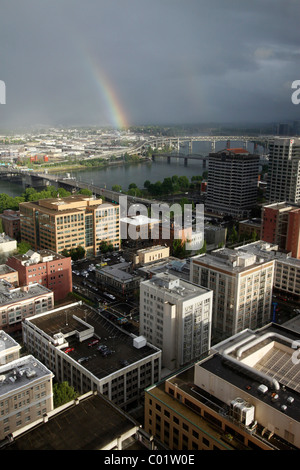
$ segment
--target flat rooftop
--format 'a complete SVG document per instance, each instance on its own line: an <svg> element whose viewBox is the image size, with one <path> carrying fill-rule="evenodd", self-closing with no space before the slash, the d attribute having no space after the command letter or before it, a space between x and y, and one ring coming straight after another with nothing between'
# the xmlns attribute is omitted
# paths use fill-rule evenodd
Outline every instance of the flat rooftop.
<svg viewBox="0 0 300 470"><path fill-rule="evenodd" d="M113 264L115 265L106 266L102 268L96 269L99 273L112 277L119 281L130 281L138 277L138 276L132 274L126 271L130 266L131 265L127 262L122 262L124 263Z"/></svg>
<svg viewBox="0 0 300 470"><path fill-rule="evenodd" d="M53 377L53 373L49 370L39 361L34 357L29 355L8 363L0 367L0 396L4 395L20 388L27 387L36 380L44 377L49 376Z"/></svg>
<svg viewBox="0 0 300 470"><path fill-rule="evenodd" d="M17 271L5 264L2 264L1 266L0 264L0 275L3 275L8 274L14 272L15 272Z"/></svg>
<svg viewBox="0 0 300 470"><path fill-rule="evenodd" d="M160 349L148 344L138 349L133 344L134 337L119 328L105 317L101 315L99 311L79 302L80 303L74 304L50 311L47 314L37 315L26 320L33 324L45 333L49 337L53 338L58 334L62 334L68 343L68 348L74 348L74 350L67 353L68 357L80 364L92 373L96 378L101 379L123 368L123 361L127 360L128 366L157 353ZM111 351L110 355L104 357L97 348L100 345L105 345ZM80 334L88 332L90 330L90 338L80 342L78 338ZM95 346L88 346L92 339L98 339L99 341ZM78 361L84 358L84 362Z"/></svg>
<svg viewBox="0 0 300 470"><path fill-rule="evenodd" d="M130 432L137 425L134 420L124 413L119 411L117 407L113 405L101 396L93 394L84 399L80 399L79 403L71 406L62 412L50 417L46 423L42 423L29 431L20 435L11 443L2 450L98 450L108 445L120 435Z"/></svg>
<svg viewBox="0 0 300 470"><path fill-rule="evenodd" d="M3 330L0 330L0 349L1 353L6 350L8 350L13 347L17 347L21 348L17 342L9 335Z"/></svg>
<svg viewBox="0 0 300 470"><path fill-rule="evenodd" d="M266 260L254 253L249 252L249 253L242 249L244 247L238 247L237 249L233 249L223 248L212 251L210 254L199 255L192 258L193 262L197 263L202 264L209 267L222 269L232 273L238 273L245 272L250 269L254 268L263 264L264 263L272 261L273 259Z"/></svg>
<svg viewBox="0 0 300 470"><path fill-rule="evenodd" d="M264 402L278 411L283 412L295 420L300 421L300 361L297 361L298 354L295 347L293 347L294 342L300 342L300 334L282 326L272 323L255 332L247 330L218 344L213 347L214 354L196 366L207 370L231 384ZM262 396L257 389L260 384L265 384L268 388L268 393ZM278 396L275 401L270 398L275 392ZM287 400L291 396L294 400L290 406ZM288 405L285 411L280 410L282 405Z"/></svg>
<svg viewBox="0 0 300 470"><path fill-rule="evenodd" d="M36 297L47 294L53 292L45 287L37 283L26 287L26 289L20 287L11 289L10 284L1 279L0 282L0 307L6 305Z"/></svg>
<svg viewBox="0 0 300 470"><path fill-rule="evenodd" d="M168 272L162 272L164 273L159 273L147 281L143 281L143 284L148 285L153 285L157 288L162 292L170 293L175 299L180 300L185 299L189 299L208 292L211 292L210 289L200 286L194 284L188 281L186 281Z"/></svg>

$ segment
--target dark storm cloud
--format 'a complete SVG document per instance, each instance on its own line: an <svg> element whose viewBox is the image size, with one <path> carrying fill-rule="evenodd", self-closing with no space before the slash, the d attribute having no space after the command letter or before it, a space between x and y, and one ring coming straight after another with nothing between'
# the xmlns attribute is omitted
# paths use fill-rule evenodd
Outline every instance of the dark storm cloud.
<svg viewBox="0 0 300 470"><path fill-rule="evenodd" d="M167 123L221 121L251 121L291 119L300 119L300 108L291 103L291 82L300 78L300 47L298 22L300 15L300 6L298 0L196 0L26 0L3 0L1 5L0 26L0 79L5 81L7 92L6 104L0 106L0 127L33 124L110 124L110 114L101 89L99 70L104 73L116 97L130 123Z"/></svg>

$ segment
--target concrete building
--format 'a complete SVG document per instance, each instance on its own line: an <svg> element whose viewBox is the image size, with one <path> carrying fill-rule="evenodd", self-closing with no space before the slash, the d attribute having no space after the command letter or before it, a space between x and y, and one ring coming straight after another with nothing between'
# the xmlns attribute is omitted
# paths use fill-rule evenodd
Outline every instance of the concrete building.
<svg viewBox="0 0 300 470"><path fill-rule="evenodd" d="M53 409L53 398L52 385L53 373L49 370L39 361L31 355L28 355L10 362L0 367L0 440L2 440L16 431L37 421Z"/></svg>
<svg viewBox="0 0 300 470"><path fill-rule="evenodd" d="M60 382L67 381L80 395L92 391L97 391L116 404L122 407L138 402L142 396L144 388L160 379L161 369L161 351L143 338L128 334L109 321L96 310L84 304L78 302L29 318L25 319L22 326L24 344L26 348L47 366L55 374L56 380Z"/></svg>
<svg viewBox="0 0 300 470"><path fill-rule="evenodd" d="M29 243L34 250L46 249L54 251L56 253L62 253L63 250L70 250L81 246L86 250L95 255L99 253L102 241L113 245L113 249L120 249L120 220L119 205L110 203L103 202L102 199L96 199L84 196L77 195L64 198L46 199L34 202L20 203L20 220L21 240Z"/></svg>
<svg viewBox="0 0 300 470"><path fill-rule="evenodd" d="M172 450L300 450L299 358L298 360L300 338L300 334L275 324L270 324L256 331L247 329L215 346L207 357L193 366L156 385L149 387L145 392L145 430L153 435Z"/></svg>
<svg viewBox="0 0 300 470"><path fill-rule="evenodd" d="M273 288L274 292L290 297L296 300L300 300L300 259L293 258L289 252L280 252L278 245L268 243L260 240L243 246L238 248L238 250L253 254L261 258L272 260L275 262L273 282Z"/></svg>
<svg viewBox="0 0 300 470"><path fill-rule="evenodd" d="M249 216L251 209L257 204L257 195L259 168L259 155L255 154L250 154L246 149L240 148L232 148L209 154L209 164L207 194L205 205L205 211L217 214L224 214L239 218L244 218Z"/></svg>
<svg viewBox="0 0 300 470"><path fill-rule="evenodd" d="M262 211L262 221L261 240L278 245L279 249L289 251L294 258L300 258L300 205L290 204L284 202L280 202L263 206Z"/></svg>
<svg viewBox="0 0 300 470"><path fill-rule="evenodd" d="M269 142L269 155L268 172L266 196L267 200L271 203L286 201L289 203L300 203L300 138L277 137L270 141Z"/></svg>
<svg viewBox="0 0 300 470"><path fill-rule="evenodd" d="M13 361L19 359L20 355L21 346L9 335L2 330L0 330L0 364L1 366Z"/></svg>
<svg viewBox="0 0 300 470"><path fill-rule="evenodd" d="M236 250L222 248L203 255L196 256L191 259L190 274L190 281L213 290L214 294L212 321L212 334L214 341L222 338L231 336L247 328L259 328L270 321L274 267L274 260L266 260L255 255Z"/></svg>
<svg viewBox="0 0 300 470"><path fill-rule="evenodd" d="M212 306L212 291L183 280L176 276L164 272L156 275L149 280L141 282L140 287L140 334L146 337L149 342L162 349L162 365L168 369L173 370L193 361L200 357L208 351L210 347Z"/></svg>
<svg viewBox="0 0 300 470"><path fill-rule="evenodd" d="M9 333L16 331L21 329L24 318L41 313L53 308L54 304L54 293L45 287L38 284L33 284L30 286L12 288L2 281L0 284L0 309L1 323L0 328Z"/></svg>
<svg viewBox="0 0 300 470"><path fill-rule="evenodd" d="M46 249L36 252L29 250L25 255L17 254L9 258L6 262L7 267L12 268L18 272L20 286L28 286L35 283L38 283L46 287L54 292L54 299L55 301L63 299L72 291L72 273L71 258L60 255L50 250L44 250Z"/></svg>

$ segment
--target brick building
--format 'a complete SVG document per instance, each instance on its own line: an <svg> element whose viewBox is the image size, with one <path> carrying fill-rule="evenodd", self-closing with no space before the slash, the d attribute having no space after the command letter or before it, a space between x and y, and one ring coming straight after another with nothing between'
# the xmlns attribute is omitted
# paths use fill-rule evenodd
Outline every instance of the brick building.
<svg viewBox="0 0 300 470"><path fill-rule="evenodd" d="M25 255L18 254L11 257L7 260L6 264L18 272L19 276L19 286L30 286L31 284L38 283L54 292L54 297L55 301L60 300L66 297L68 293L72 292L72 279L71 258L60 255L49 250L41 250L37 252L29 250Z"/></svg>

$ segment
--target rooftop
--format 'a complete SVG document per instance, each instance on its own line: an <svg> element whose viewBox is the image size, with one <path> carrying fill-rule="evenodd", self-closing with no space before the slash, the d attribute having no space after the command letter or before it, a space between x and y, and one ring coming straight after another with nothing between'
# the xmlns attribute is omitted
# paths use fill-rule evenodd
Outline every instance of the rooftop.
<svg viewBox="0 0 300 470"><path fill-rule="evenodd" d="M0 279L0 306L17 302L49 293L53 292L45 287L37 283L25 287L11 288L10 284L5 281L6 280Z"/></svg>
<svg viewBox="0 0 300 470"><path fill-rule="evenodd" d="M148 344L140 348L134 347L134 336L126 333L100 314L99 310L95 310L87 305L78 302L29 318L25 321L31 323L41 330L43 335L47 337L54 345L58 336L64 337L63 347L57 343L57 346L64 351L68 348L74 348L74 350L66 353L71 360L80 363L96 377L100 379L123 368L122 363L126 360L129 365L139 361L159 351L156 347ZM105 345L109 350L112 353L104 357L98 349L98 345ZM93 346L88 345L93 339L100 340Z"/></svg>
<svg viewBox="0 0 300 470"><path fill-rule="evenodd" d="M16 341L4 331L2 330L0 330L0 351L2 352L9 349L13 347L20 347Z"/></svg>
<svg viewBox="0 0 300 470"><path fill-rule="evenodd" d="M132 280L135 278L138 278L138 276L132 274L126 271L130 267L130 263L126 262L121 262L123 263L113 264L115 265L106 266L100 269L96 269L99 273L112 277L120 281L124 281L124 282Z"/></svg>
<svg viewBox="0 0 300 470"><path fill-rule="evenodd" d="M272 323L256 331L246 330L214 346L213 350L217 352L198 365L228 382L238 388L263 401L277 410L286 414L295 420L300 421L300 365L297 359L297 348L300 344L300 333L285 327ZM258 386L264 383L268 388L268 393L263 396L259 393ZM293 398L293 405L287 406L289 397ZM278 396L273 401L274 392Z"/></svg>
<svg viewBox="0 0 300 470"><path fill-rule="evenodd" d="M193 298L197 296L211 291L204 287L196 285L188 281L186 281L174 275L167 272L157 274L147 281L143 281L143 285L154 285L163 292L169 293L178 300L187 299Z"/></svg>
<svg viewBox="0 0 300 470"><path fill-rule="evenodd" d="M0 367L0 397L16 389L26 387L36 380L40 380L42 377L49 376L53 376L52 372L46 368L43 364L34 357L29 355L8 363Z"/></svg>
<svg viewBox="0 0 300 470"><path fill-rule="evenodd" d="M138 426L132 418L121 411L117 407L100 395L92 394L79 400L78 404L71 405L63 411L50 416L48 421L37 426L28 432L23 433L14 439L14 441L6 446L5 450L98 450L110 444L119 436L128 433L130 435L134 434L134 429Z"/></svg>
<svg viewBox="0 0 300 470"><path fill-rule="evenodd" d="M233 273L237 273L244 272L250 269L261 265L268 260L258 256L254 253L248 252L242 249L244 247L239 247L236 249L232 249L224 248L218 249L213 251L209 254L200 255L193 257L193 261L197 264L197 263L202 264L216 268L222 269ZM273 261L271 259L267 261Z"/></svg>
<svg viewBox="0 0 300 470"><path fill-rule="evenodd" d="M65 258L64 256L54 252L55 251L44 249L37 251L30 250L28 251L24 254L16 254L12 256L14 258L20 261L23 265L43 263L49 261L51 261Z"/></svg>

